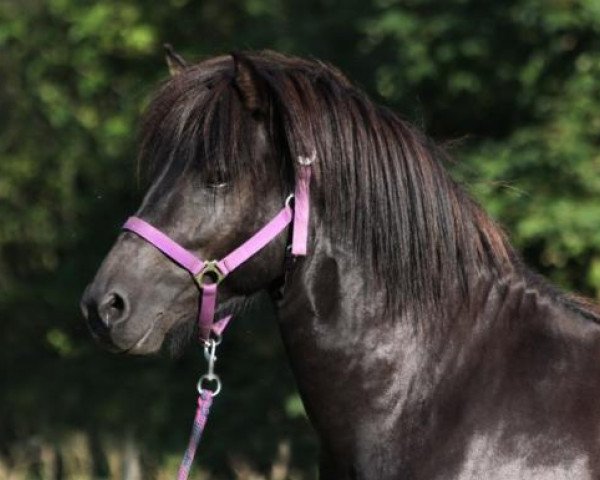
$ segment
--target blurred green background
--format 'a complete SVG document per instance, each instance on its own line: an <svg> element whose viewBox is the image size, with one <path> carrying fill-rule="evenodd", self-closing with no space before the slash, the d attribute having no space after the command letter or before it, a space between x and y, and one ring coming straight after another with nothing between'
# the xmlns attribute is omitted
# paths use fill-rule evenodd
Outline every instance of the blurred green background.
<svg viewBox="0 0 600 480"><path fill-rule="evenodd" d="M318 57L336 64L376 99L396 109L450 148L455 158L454 173L505 227L529 264L563 287L600 298L600 0L166 0L159 2L144 0L0 0L0 479L171 479L186 444L195 401L194 383L203 363L197 347L180 359L115 357L101 350L91 341L78 311L78 298L126 218L144 193L135 181L136 127L151 92L167 74L161 44L169 41L190 60L238 49L266 48ZM202 444L193 478L315 479L316 442L301 408L268 304L237 321L223 344L218 367L225 383Z"/></svg>

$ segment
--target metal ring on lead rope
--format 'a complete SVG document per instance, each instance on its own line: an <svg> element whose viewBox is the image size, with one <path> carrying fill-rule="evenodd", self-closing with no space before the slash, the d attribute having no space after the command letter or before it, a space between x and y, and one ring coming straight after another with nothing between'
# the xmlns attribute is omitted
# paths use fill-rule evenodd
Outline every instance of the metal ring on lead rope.
<svg viewBox="0 0 600 480"><path fill-rule="evenodd" d="M203 374L200 378L197 384L197 389L199 394L202 395L204 391L210 391L213 397L217 396L220 392L222 387L220 379L216 374L208 375L210 374ZM209 386L204 384L208 382L214 382L214 390L206 387Z"/></svg>

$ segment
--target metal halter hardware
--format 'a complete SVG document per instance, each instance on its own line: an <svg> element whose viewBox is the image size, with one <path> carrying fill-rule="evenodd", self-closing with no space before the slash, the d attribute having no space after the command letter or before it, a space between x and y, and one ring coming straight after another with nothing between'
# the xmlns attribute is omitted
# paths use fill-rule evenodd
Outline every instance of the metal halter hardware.
<svg viewBox="0 0 600 480"><path fill-rule="evenodd" d="M211 260L205 262L204 266L201 271L197 274L193 276L194 280L198 285L201 289L209 285L214 284L218 285L226 278L226 274L222 272L218 265L218 260ZM212 281L206 281L206 278L208 278Z"/></svg>
<svg viewBox="0 0 600 480"><path fill-rule="evenodd" d="M217 359L216 352L217 347L221 341L220 335L216 338L212 338L206 341L204 347L204 356L207 361L208 365L207 373L202 375L199 379L197 385L198 394L202 395L206 390L210 391L213 397L217 396L221 390L221 382L219 376L214 371L215 363ZM214 389L208 389L206 384L210 382L214 382Z"/></svg>
<svg viewBox="0 0 600 480"><path fill-rule="evenodd" d="M298 156L297 159L298 164L302 166L309 166L313 164L316 159L316 150L313 149L311 155L306 157L302 156Z"/></svg>

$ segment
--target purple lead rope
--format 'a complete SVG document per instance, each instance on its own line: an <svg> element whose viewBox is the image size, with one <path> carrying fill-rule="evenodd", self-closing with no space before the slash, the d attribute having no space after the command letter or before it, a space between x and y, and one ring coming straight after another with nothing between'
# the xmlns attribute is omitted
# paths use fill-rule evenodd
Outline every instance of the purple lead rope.
<svg viewBox="0 0 600 480"><path fill-rule="evenodd" d="M292 255L297 256L306 255L309 223L309 191L311 171L310 165L314 162L316 153L309 157L299 157L293 211L288 203L274 218L239 247L220 260L204 261L174 241L162 232L138 217L130 217L122 228L136 234L154 246L172 260L190 273L201 292L201 302L198 318L200 339L204 346L205 357L209 363L208 372L199 378L198 387L198 405L187 449L178 472L177 480L187 480L207 419L214 397L219 393L221 386L219 377L214 373L215 353L222 333L232 316L215 321L215 314L218 285L228 274L271 242L293 221L292 242ZM217 382L213 392L205 387L204 382ZM211 338L211 334L216 335L217 339Z"/></svg>
<svg viewBox="0 0 600 480"><path fill-rule="evenodd" d="M205 427L213 400L213 394L209 391L203 391L198 398L198 403L193 425L188 444L178 472L177 480L187 480L192 466L195 455Z"/></svg>

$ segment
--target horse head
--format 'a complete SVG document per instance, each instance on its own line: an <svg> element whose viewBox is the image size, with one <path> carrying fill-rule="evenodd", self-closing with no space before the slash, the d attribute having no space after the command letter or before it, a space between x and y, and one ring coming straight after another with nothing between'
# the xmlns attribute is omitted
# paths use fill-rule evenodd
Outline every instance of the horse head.
<svg viewBox="0 0 600 480"><path fill-rule="evenodd" d="M281 160L288 155L278 143L278 130L271 117L271 103L250 59L242 55L224 56L190 67L176 54L168 52L167 59L172 76L162 87L149 106L143 123L140 161L147 166L152 181L135 216L154 226L191 252L204 259L220 258L247 239L282 207L288 194L291 174ZM199 301L198 290L186 272L172 263L161 252L132 232L124 231L118 238L82 298L81 307L93 335L112 350L140 354L150 353L159 350L165 338L177 339L191 334ZM219 288L222 309L274 283L283 276L286 235L282 234L228 277Z"/></svg>

